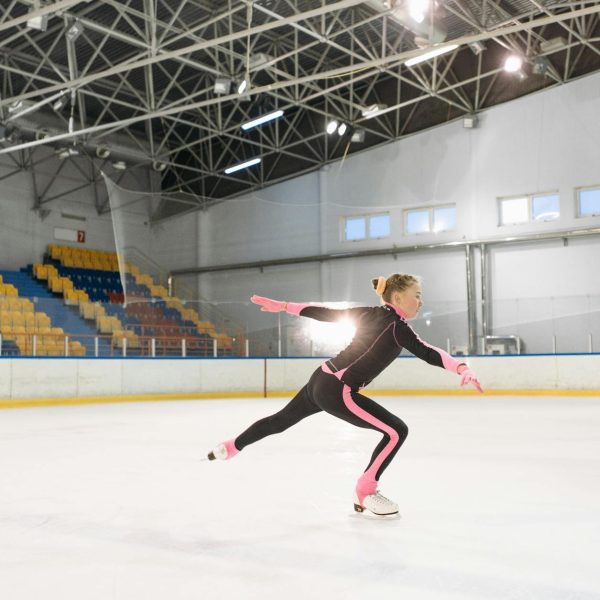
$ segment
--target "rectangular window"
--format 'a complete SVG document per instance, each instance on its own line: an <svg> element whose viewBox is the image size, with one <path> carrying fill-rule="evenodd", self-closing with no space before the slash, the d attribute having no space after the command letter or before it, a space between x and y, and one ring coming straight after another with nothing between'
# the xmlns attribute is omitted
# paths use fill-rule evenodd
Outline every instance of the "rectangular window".
<svg viewBox="0 0 600 600"><path fill-rule="evenodd" d="M443 207L438 207L433 209L433 231L437 233L447 231L453 231L456 227L456 210L455 206L447 206Z"/></svg>
<svg viewBox="0 0 600 600"><path fill-rule="evenodd" d="M364 217L357 218L346 218L345 227L345 240L350 241L364 240L366 236L366 226Z"/></svg>
<svg viewBox="0 0 600 600"><path fill-rule="evenodd" d="M404 214L405 234L412 235L432 232L437 233L454 230L456 227L456 207L452 205L437 206L421 209L416 209L406 210Z"/></svg>
<svg viewBox="0 0 600 600"><path fill-rule="evenodd" d="M379 238L388 237L390 234L391 225L390 227L390 214L383 214L379 215L371 215L369 218L369 238Z"/></svg>
<svg viewBox="0 0 600 600"><path fill-rule="evenodd" d="M546 194L542 195L534 195L532 198L532 217L534 221L549 221L558 219L560 215L560 198L558 194Z"/></svg>
<svg viewBox="0 0 600 600"><path fill-rule="evenodd" d="M594 188L581 188L577 190L577 194L578 208L577 213L579 217L594 216L600 216L600 187Z"/></svg>
<svg viewBox="0 0 600 600"><path fill-rule="evenodd" d="M391 232L390 214L375 214L371 215L346 217L344 221L344 241L358 241L368 239L376 239L389 237Z"/></svg>
<svg viewBox="0 0 600 600"><path fill-rule="evenodd" d="M516 197L498 199L499 217L499 226L523 224L533 221L546 221L555 220L560 217L560 196L556 193L545 193L541 194L534 194Z"/></svg>
<svg viewBox="0 0 600 600"><path fill-rule="evenodd" d="M503 199L500 204L500 224L504 225L525 223L529 221L529 214L528 197L520 197L522 198Z"/></svg>

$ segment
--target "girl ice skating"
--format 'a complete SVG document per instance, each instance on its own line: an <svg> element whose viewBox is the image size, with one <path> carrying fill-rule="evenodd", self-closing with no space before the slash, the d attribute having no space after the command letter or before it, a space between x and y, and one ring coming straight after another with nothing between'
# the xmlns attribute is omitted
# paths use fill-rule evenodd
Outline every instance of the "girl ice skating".
<svg viewBox="0 0 600 600"><path fill-rule="evenodd" d="M208 459L230 459L247 446L269 435L282 432L310 415L324 411L359 427L373 429L382 433L383 437L375 449L366 469L356 484L354 508L359 513L366 509L377 515L394 515L398 513L398 505L380 494L377 488L378 481L407 437L408 428L402 420L360 392L395 359L404 348L428 363L451 371L461 376L461 385L471 383L481 393L482 389L476 376L466 364L456 360L444 351L421 340L406 321L415 317L422 306L420 279L410 274L393 274L387 278L381 277L372 280L375 291L382 299L382 306L335 309L312 303L308 304L279 301L255 295L250 299L265 312L286 311L290 314L328 322L348 317L356 324L356 333L350 344L335 357L324 362L312 375L309 381L282 410L255 423L238 436L216 446L208 455Z"/></svg>

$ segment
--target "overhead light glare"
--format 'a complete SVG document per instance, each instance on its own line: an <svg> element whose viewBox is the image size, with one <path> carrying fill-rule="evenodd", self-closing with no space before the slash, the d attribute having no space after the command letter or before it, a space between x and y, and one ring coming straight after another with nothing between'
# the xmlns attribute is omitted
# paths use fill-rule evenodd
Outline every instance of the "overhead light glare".
<svg viewBox="0 0 600 600"><path fill-rule="evenodd" d="M520 71L523 63L522 59L516 55L511 55L506 58L504 65L504 71L511 73L516 73Z"/></svg>
<svg viewBox="0 0 600 600"><path fill-rule="evenodd" d="M407 60L404 64L408 67L412 67L413 66L429 60L438 56L451 52L460 46L457 44L451 44L443 47L435 48L419 56L417 56Z"/></svg>
<svg viewBox="0 0 600 600"><path fill-rule="evenodd" d="M244 162L225 169L225 174L230 174L250 167L258 164L263 160L260 158L255 158Z"/></svg>
<svg viewBox="0 0 600 600"><path fill-rule="evenodd" d="M239 95L243 94L246 90L248 86L248 82L246 78L244 78L240 83L237 89L237 92Z"/></svg>
<svg viewBox="0 0 600 600"><path fill-rule="evenodd" d="M429 7L429 0L409 0L408 5L408 10L409 14L413 20L419 24L423 22L428 11Z"/></svg>
<svg viewBox="0 0 600 600"><path fill-rule="evenodd" d="M331 135L332 134L338 129L339 125L338 121L334 119L330 121L327 125L326 129L327 133Z"/></svg>
<svg viewBox="0 0 600 600"><path fill-rule="evenodd" d="M121 170L122 171L127 169L127 164L123 161L117 161L112 163L113 168L117 170Z"/></svg>
<svg viewBox="0 0 600 600"><path fill-rule="evenodd" d="M277 110L267 114L245 123L241 126L243 130L247 131L248 130L279 118L284 114L284 110Z"/></svg>
<svg viewBox="0 0 600 600"><path fill-rule="evenodd" d="M339 136L343 136L346 132L348 128L347 124L345 123L341 123L339 126L337 131Z"/></svg>

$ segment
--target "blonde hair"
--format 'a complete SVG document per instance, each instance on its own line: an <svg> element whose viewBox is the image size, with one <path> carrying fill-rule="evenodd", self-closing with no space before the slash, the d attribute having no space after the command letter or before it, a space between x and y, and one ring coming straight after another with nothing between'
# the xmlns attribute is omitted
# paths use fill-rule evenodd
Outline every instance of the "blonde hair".
<svg viewBox="0 0 600 600"><path fill-rule="evenodd" d="M375 291L385 302L391 302L393 292L402 292L413 285L421 283L421 279L417 276L410 274L394 273L386 278L382 276L372 279L372 284Z"/></svg>

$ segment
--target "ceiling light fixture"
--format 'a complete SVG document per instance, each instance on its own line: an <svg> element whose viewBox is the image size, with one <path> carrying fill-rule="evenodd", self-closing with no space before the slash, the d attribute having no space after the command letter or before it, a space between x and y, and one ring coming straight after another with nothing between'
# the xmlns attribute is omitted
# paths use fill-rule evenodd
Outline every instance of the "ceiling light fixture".
<svg viewBox="0 0 600 600"><path fill-rule="evenodd" d="M504 70L509 73L518 73L521 69L523 62L522 58L516 55L511 55L506 58L504 65Z"/></svg>
<svg viewBox="0 0 600 600"><path fill-rule="evenodd" d="M245 123L241 126L244 131L246 131L263 124L274 120L279 118L284 115L284 110L277 110L267 114Z"/></svg>
<svg viewBox="0 0 600 600"><path fill-rule="evenodd" d="M384 104L373 104L362 109L361 111L363 118L369 119L374 117L381 111L388 107Z"/></svg>
<svg viewBox="0 0 600 600"><path fill-rule="evenodd" d="M66 32L66 37L67 41L72 43L76 41L84 31L84 28L82 23L76 20L69 28Z"/></svg>
<svg viewBox="0 0 600 600"><path fill-rule="evenodd" d="M326 128L327 133L331 135L332 134L338 129L339 125L338 121L334 119L334 120L329 121Z"/></svg>
<svg viewBox="0 0 600 600"><path fill-rule="evenodd" d="M483 52L486 48L485 44L481 41L476 41L469 44L468 45L472 52L477 56Z"/></svg>
<svg viewBox="0 0 600 600"><path fill-rule="evenodd" d="M242 95L246 90L248 86L248 81L245 77L240 83L237 89L237 93L240 95Z"/></svg>
<svg viewBox="0 0 600 600"><path fill-rule="evenodd" d="M460 46L457 44L451 44L443 47L435 48L419 56L414 57L405 61L404 66L411 67L441 55L446 54L458 48Z"/></svg>
<svg viewBox="0 0 600 600"><path fill-rule="evenodd" d="M70 157L79 155L79 151L76 148L72 147L68 147L66 148L62 148L57 150L56 153L59 159L63 160Z"/></svg>
<svg viewBox="0 0 600 600"><path fill-rule="evenodd" d="M231 80L223 77L219 77L215 79L213 91L217 95L225 95L230 93L231 87Z"/></svg>
<svg viewBox="0 0 600 600"><path fill-rule="evenodd" d="M356 128L352 134L351 138L351 142L356 143L363 143L365 139L365 129L360 128Z"/></svg>
<svg viewBox="0 0 600 600"><path fill-rule="evenodd" d="M230 174L250 167L261 163L262 159L260 158L255 158L225 169L225 174Z"/></svg>
<svg viewBox="0 0 600 600"><path fill-rule="evenodd" d="M35 16L28 20L26 24L28 28L41 31L46 31L48 24L48 18L49 18L47 14L43 15Z"/></svg>
<svg viewBox="0 0 600 600"><path fill-rule="evenodd" d="M337 132L339 136L343 136L346 132L348 128L348 127L346 123L341 123L338 128L337 131Z"/></svg>
<svg viewBox="0 0 600 600"><path fill-rule="evenodd" d="M101 159L107 159L110 155L110 149L105 146L98 146L96 149L96 156Z"/></svg>

